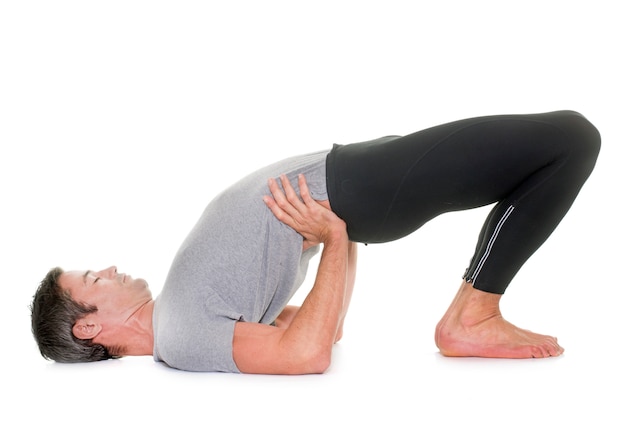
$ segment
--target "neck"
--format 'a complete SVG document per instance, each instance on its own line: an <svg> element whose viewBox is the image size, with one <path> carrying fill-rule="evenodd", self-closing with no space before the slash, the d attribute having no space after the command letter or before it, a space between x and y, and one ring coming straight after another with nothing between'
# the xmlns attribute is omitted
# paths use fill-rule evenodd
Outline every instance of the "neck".
<svg viewBox="0 0 626 422"><path fill-rule="evenodd" d="M136 316L133 322L129 328L133 330L135 334L127 343L127 354L134 356L152 355L154 346L153 318L154 300L152 299L142 306L135 315Z"/></svg>
<svg viewBox="0 0 626 422"><path fill-rule="evenodd" d="M154 300L152 299L142 305L120 326L108 335L102 335L100 339L94 339L94 341L107 346L117 346L122 348L124 356L144 356L153 354L154 340L153 326L152 321L154 306Z"/></svg>

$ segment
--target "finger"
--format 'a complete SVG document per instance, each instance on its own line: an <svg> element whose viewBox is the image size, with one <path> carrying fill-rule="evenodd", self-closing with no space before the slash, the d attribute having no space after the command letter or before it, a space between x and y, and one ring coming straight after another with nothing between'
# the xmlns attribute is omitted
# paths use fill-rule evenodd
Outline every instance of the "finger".
<svg viewBox="0 0 626 422"><path fill-rule="evenodd" d="M268 186L274 200L277 200L278 198L283 197L284 199L284 195L282 191L274 178L269 178L268 181Z"/></svg>
<svg viewBox="0 0 626 422"><path fill-rule="evenodd" d="M283 222L288 222L290 214L297 212L291 205L285 196L275 179L271 178L268 181L268 185L272 196L266 195L263 199L266 204L278 219Z"/></svg>
<svg viewBox="0 0 626 422"><path fill-rule="evenodd" d="M269 195L263 196L263 200L266 205L277 219L285 224L289 220L288 216L277 203L274 198Z"/></svg>
<svg viewBox="0 0 626 422"><path fill-rule="evenodd" d="M307 184L305 176L303 174L299 174L298 177L298 183L300 191L300 195L305 204L310 205L312 201L314 201L310 194L310 191Z"/></svg>
<svg viewBox="0 0 626 422"><path fill-rule="evenodd" d="M295 190L286 175L282 174L280 177L284 192L287 199L292 206L299 212L303 212L306 207L300 197Z"/></svg>
<svg viewBox="0 0 626 422"><path fill-rule="evenodd" d="M291 208L290 203L283 190L279 185L275 179L271 178L268 181L268 185L273 198L278 205L282 208Z"/></svg>

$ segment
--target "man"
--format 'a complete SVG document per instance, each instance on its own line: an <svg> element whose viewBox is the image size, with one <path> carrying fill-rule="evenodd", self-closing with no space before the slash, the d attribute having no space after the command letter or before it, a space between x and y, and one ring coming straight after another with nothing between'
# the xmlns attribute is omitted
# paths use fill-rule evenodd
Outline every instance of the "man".
<svg viewBox="0 0 626 422"><path fill-rule="evenodd" d="M126 355L154 355L154 359L183 370L283 374L324 373L331 360L332 345L341 338L356 274L357 243L389 242L407 235L441 213L496 203L480 232L477 246L458 293L436 328L436 343L443 355L518 358L558 356L564 351L555 338L520 329L501 318L499 300L519 268L551 234L569 208L595 165L600 146L600 134L585 118L576 112L563 111L530 115L487 116L448 123L402 137L393 136L362 143L334 146L332 150L290 158L256 171L213 199L175 256L162 293L154 301L145 281L118 273L115 267L96 272L51 270L33 299L33 331L44 356L60 361L86 361ZM286 305L304 279L309 260L322 246L322 254L313 287L300 308Z"/></svg>

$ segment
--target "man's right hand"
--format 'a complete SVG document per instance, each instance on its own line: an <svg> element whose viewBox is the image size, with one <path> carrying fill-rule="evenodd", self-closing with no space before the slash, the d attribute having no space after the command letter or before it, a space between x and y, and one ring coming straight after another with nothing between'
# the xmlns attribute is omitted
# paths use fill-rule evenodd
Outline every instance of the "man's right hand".
<svg viewBox="0 0 626 422"><path fill-rule="evenodd" d="M306 243L314 244L325 243L339 232L346 232L346 224L334 212L312 198L304 175L298 175L299 196L286 176L280 175L282 190L275 179L270 179L268 183L272 196L264 196L264 201L278 220L289 226L302 235Z"/></svg>

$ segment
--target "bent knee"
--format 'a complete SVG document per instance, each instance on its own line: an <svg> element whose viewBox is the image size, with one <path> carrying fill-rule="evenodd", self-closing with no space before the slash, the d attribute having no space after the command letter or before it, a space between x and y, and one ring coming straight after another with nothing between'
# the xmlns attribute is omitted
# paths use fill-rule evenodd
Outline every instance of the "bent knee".
<svg viewBox="0 0 626 422"><path fill-rule="evenodd" d="M581 174L589 175L595 166L600 151L601 143L601 137L599 131L588 119L578 112L567 110L547 113L548 120L547 121L561 132L562 136L557 137L557 143L561 157L566 158L568 165Z"/></svg>
<svg viewBox="0 0 626 422"><path fill-rule="evenodd" d="M601 135L597 128L584 116L580 113L573 111L562 111L558 114L564 124L560 126L568 135L572 149L583 152L586 155L595 158L599 153L601 145Z"/></svg>

